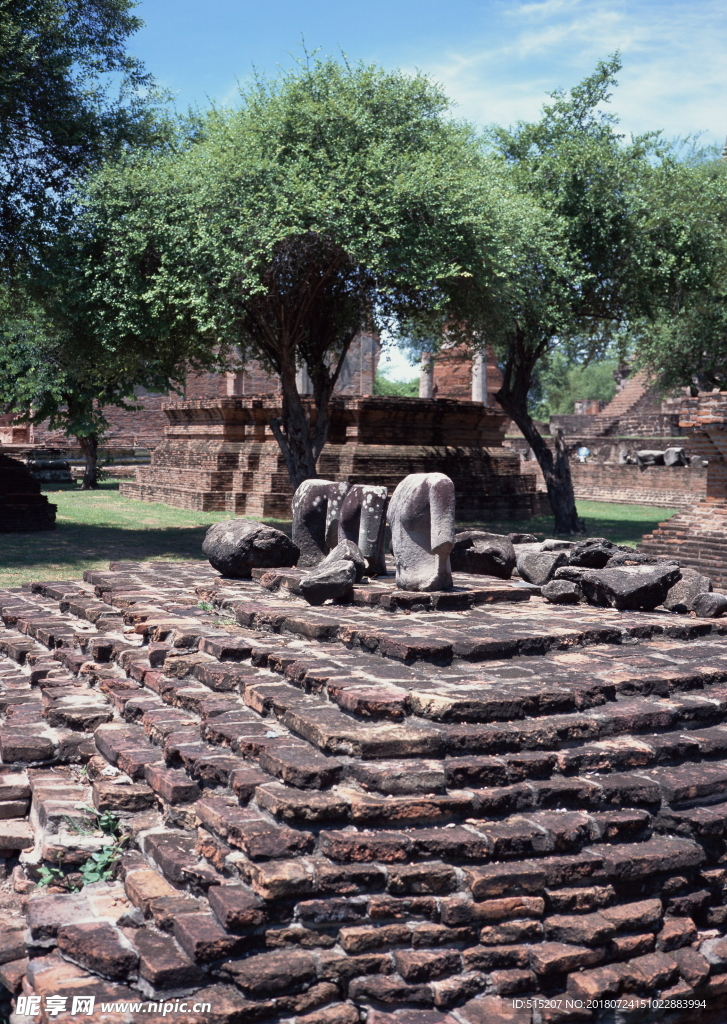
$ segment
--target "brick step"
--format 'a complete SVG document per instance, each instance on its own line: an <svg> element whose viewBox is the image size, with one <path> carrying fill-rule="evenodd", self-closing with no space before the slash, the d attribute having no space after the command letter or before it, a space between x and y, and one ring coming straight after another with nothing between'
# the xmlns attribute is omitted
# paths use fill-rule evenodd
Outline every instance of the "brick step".
<svg viewBox="0 0 727 1024"><path fill-rule="evenodd" d="M117 907L140 910L134 926L95 907L96 892L55 894L30 914L33 943L24 992L50 992L49 971L72 970L78 986L138 991L209 990L219 1024L327 1014L309 1024L354 1024L365 1013L376 1024L399 1009L441 1015L454 1008L461 1024L490 1024L516 993L607 999L619 994L705 995L715 1006L727 965L724 845L727 798L727 645L718 622L580 608L572 617L542 606L538 598L509 607L404 616L357 608L316 611L258 596L259 628L221 630L215 614L176 602L214 593L218 606L260 592L254 582L220 583L202 562L155 570L129 562L88 575L85 592L43 583L18 610L48 642L64 633L74 646L56 650L18 632L5 645L21 660L0 661L0 696L37 694L28 712L33 730L47 708L112 707L115 719L94 726L94 753L82 755L88 775L40 773L32 785L39 846L49 865L60 844L70 871L88 838L67 827L66 813L77 802L116 813L131 836L120 867L124 889ZM110 610L129 632L76 629L66 605L97 601L96 592L115 602ZM434 639L453 648L466 643L493 644L488 661L433 662ZM352 634L400 644L405 660L378 656ZM406 652L427 641L431 660L406 661ZM348 637L331 642L332 620Z"/></svg>
<svg viewBox="0 0 727 1024"><path fill-rule="evenodd" d="M209 470L189 469L174 467L165 468L154 466L137 469L136 477L134 482L139 485L152 486L171 486L177 488L209 490L233 490L234 470Z"/></svg>
<svg viewBox="0 0 727 1024"><path fill-rule="evenodd" d="M208 491L198 491L194 489L186 489L168 485L149 485L133 482L122 482L119 486L119 492L122 496L142 501L160 502L169 504L173 504L177 507L197 511L225 511L225 501L224 492Z"/></svg>

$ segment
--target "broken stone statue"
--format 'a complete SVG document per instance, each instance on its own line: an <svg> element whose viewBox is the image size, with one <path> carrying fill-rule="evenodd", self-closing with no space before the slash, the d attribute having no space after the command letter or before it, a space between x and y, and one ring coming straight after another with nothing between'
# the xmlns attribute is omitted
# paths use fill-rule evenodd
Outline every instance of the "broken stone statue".
<svg viewBox="0 0 727 1024"><path fill-rule="evenodd" d="M264 524L242 518L215 523L207 532L201 548L212 566L226 578L250 578L252 568L281 568L295 565L299 553L298 548L285 533Z"/></svg>
<svg viewBox="0 0 727 1024"><path fill-rule="evenodd" d="M453 481L442 473L420 473L408 475L396 488L389 504L388 517L392 532L392 546L396 567L396 584L399 589L411 591L433 591L453 588L450 556L455 540L455 496Z"/></svg>
<svg viewBox="0 0 727 1024"><path fill-rule="evenodd" d="M338 541L340 545L345 540L355 543L366 561L366 571L368 575L383 575L387 573L384 548L388 489L384 486L356 484L352 486L346 495L341 507L338 529Z"/></svg>
<svg viewBox="0 0 727 1024"><path fill-rule="evenodd" d="M474 574L489 575L509 580L516 565L516 556L513 544L508 537L481 531L466 531L456 535L454 548L451 554L452 571Z"/></svg>
<svg viewBox="0 0 727 1024"><path fill-rule="evenodd" d="M293 541L300 550L300 556L297 564L299 568L313 567L319 564L338 543L338 525L342 503L349 489L349 483L315 479L305 480L297 489L292 500L293 523L292 528Z"/></svg>

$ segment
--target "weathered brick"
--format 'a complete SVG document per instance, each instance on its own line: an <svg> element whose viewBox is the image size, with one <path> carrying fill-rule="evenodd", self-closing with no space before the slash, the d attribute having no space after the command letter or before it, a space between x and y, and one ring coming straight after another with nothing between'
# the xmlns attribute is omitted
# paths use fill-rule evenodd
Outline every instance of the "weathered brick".
<svg viewBox="0 0 727 1024"><path fill-rule="evenodd" d="M697 929L691 918L687 917L671 918L665 919L661 930L658 934L656 947L658 951L670 951L689 945L697 939Z"/></svg>
<svg viewBox="0 0 727 1024"><path fill-rule="evenodd" d="M314 978L316 974L315 962L311 954L303 951L286 951L262 954L238 961L228 961L225 965L225 971L245 993L256 998L268 996L276 996L303 986Z"/></svg>
<svg viewBox="0 0 727 1024"><path fill-rule="evenodd" d="M91 921L64 925L58 931L57 940L60 951L85 968L112 979L125 979L137 966L139 959L136 952L120 930L103 921Z"/></svg>
<svg viewBox="0 0 727 1024"><path fill-rule="evenodd" d="M611 922L616 929L634 931L655 930L659 928L663 914L662 903L658 898L621 904L606 908L601 911L601 916Z"/></svg>
<svg viewBox="0 0 727 1024"><path fill-rule="evenodd" d="M658 952L631 959L623 975L623 983L624 991L650 993L663 989L673 981L678 971L678 965L673 957L665 953Z"/></svg>
<svg viewBox="0 0 727 1024"><path fill-rule="evenodd" d="M608 942L615 935L615 927L613 923L599 913L568 916L556 915L546 918L544 922L546 938L551 941L569 943L576 945L599 946Z"/></svg>
<svg viewBox="0 0 727 1024"><path fill-rule="evenodd" d="M442 923L449 925L457 925L469 923L497 922L517 918L541 918L544 912L545 902L541 897L513 896L479 903L457 897L444 897L440 901Z"/></svg>
<svg viewBox="0 0 727 1024"><path fill-rule="evenodd" d="M356 955L391 946L400 945L411 945L411 932L406 925L391 924L378 927L372 927L367 925L347 927L340 929L339 940L342 947L348 954Z"/></svg>
<svg viewBox="0 0 727 1024"><path fill-rule="evenodd" d="M139 811L147 809L155 805L154 791L144 783L117 783L112 780L104 781L98 779L93 782L93 804L100 811Z"/></svg>
<svg viewBox="0 0 727 1024"><path fill-rule="evenodd" d="M321 851L329 858L346 863L377 861L392 863L406 860L412 847L411 840L402 832L332 832L323 830L320 834Z"/></svg>
<svg viewBox="0 0 727 1024"><path fill-rule="evenodd" d="M181 952L171 937L155 934L146 928L134 930L131 936L131 940L139 956L139 972L141 977L157 988L175 988L203 983L205 974Z"/></svg>
<svg viewBox="0 0 727 1024"><path fill-rule="evenodd" d="M497 946L512 943L528 943L539 942L543 937L543 926L540 921L532 920L519 920L515 919L495 925L489 925L481 929L479 936L481 944L487 946Z"/></svg>
<svg viewBox="0 0 727 1024"><path fill-rule="evenodd" d="M576 1000L580 1000L586 1003L618 996L621 989L622 981L620 972L609 967L603 967L590 970L572 973L568 976L567 989L568 993Z"/></svg>
<svg viewBox="0 0 727 1024"><path fill-rule="evenodd" d="M155 764L148 764L145 770L145 777L150 786L162 799L171 804L186 803L196 800L200 794L200 790L198 784L189 778L183 771L161 767Z"/></svg>
<svg viewBox="0 0 727 1024"><path fill-rule="evenodd" d="M262 900L253 893L248 890L236 885L216 885L210 887L207 894L210 907L221 926L227 930L237 930L254 927L263 923L265 919L265 906Z"/></svg>
<svg viewBox="0 0 727 1024"><path fill-rule="evenodd" d="M594 846L592 850L603 857L605 871L612 877L620 879L634 879L665 871L675 872L680 870L697 867L703 862L705 856L702 848L690 840L673 838L653 838L644 843L632 843L622 846Z"/></svg>
<svg viewBox="0 0 727 1024"><path fill-rule="evenodd" d="M334 758L326 757L303 743L289 745L283 744L262 751L259 760L260 767L289 785L306 789L323 789L341 780L343 769L342 763Z"/></svg>
<svg viewBox="0 0 727 1024"><path fill-rule="evenodd" d="M570 973L584 967L598 965L604 958L604 951L600 949L591 949L581 946L572 945L556 942L544 942L530 948L531 965L536 974Z"/></svg>
<svg viewBox="0 0 727 1024"><path fill-rule="evenodd" d="M242 940L224 930L212 914L200 912L180 915L174 922L173 930L174 936L181 947L195 963L206 963L221 958L233 955L241 949Z"/></svg>

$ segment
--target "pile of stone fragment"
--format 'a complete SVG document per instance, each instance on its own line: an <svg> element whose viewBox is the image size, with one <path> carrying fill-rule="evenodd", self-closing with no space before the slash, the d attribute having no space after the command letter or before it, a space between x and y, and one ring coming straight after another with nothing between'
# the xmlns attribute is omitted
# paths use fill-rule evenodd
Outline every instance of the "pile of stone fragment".
<svg viewBox="0 0 727 1024"><path fill-rule="evenodd" d="M541 595L554 604L586 603L623 610L653 610L658 607L677 613L693 612L700 617L721 617L727 610L727 595L713 592L712 580L694 570L680 567L679 561L643 554L630 547L616 544L604 538L590 538L580 542L549 540L542 543L518 545L517 570L521 578L540 587Z"/></svg>
<svg viewBox="0 0 727 1024"><path fill-rule="evenodd" d="M297 573L288 574L287 590L312 605L351 600L354 584L388 573L384 551L387 518L390 524L397 588L408 592L440 591L453 588L452 571L509 579L515 576L532 585L548 602L565 605L582 603L625 610L651 611L659 607L673 613L694 613L700 617L719 617L727 613L727 595L713 592L712 580L692 569L682 568L677 560L650 556L600 537L577 541L551 539L540 542L532 534L499 535L479 530L455 533L454 490L451 479L437 473L409 475L396 489L390 503L385 487L316 480L305 481L294 495L292 542L283 532L238 519L218 524L208 532L203 548L212 565L227 577L247 577L253 568L295 566ZM280 576L260 577L261 585L279 588Z"/></svg>

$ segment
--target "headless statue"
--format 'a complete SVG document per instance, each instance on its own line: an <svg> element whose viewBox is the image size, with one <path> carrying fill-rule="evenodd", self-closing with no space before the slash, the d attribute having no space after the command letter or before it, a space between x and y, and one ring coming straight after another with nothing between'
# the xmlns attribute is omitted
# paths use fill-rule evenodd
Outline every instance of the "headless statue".
<svg viewBox="0 0 727 1024"><path fill-rule="evenodd" d="M392 532L392 545L396 566L396 584L399 589L414 591L430 591L452 589L452 572L449 557L455 542L455 503L454 486L450 478L440 473L421 473L408 475L396 488L390 502L388 516Z"/></svg>

